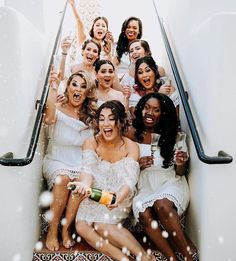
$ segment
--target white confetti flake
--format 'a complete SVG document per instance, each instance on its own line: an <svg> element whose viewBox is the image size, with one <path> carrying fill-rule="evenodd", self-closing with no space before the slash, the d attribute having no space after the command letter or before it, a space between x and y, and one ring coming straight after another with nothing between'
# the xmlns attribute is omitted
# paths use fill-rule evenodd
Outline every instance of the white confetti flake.
<svg viewBox="0 0 236 261"><path fill-rule="evenodd" d="M53 196L51 192L47 191L43 191L45 192L42 192L39 198L39 206L43 207L47 207L51 205L49 204L51 204L53 200Z"/></svg>
<svg viewBox="0 0 236 261"><path fill-rule="evenodd" d="M36 242L35 246L35 250L38 251L42 250L43 246L43 243L41 241L37 241L39 242Z"/></svg>

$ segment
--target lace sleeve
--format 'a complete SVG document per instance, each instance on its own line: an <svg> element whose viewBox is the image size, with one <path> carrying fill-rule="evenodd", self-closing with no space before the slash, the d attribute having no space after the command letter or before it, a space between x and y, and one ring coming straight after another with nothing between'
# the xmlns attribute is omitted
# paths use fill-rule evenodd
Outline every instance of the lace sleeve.
<svg viewBox="0 0 236 261"><path fill-rule="evenodd" d="M97 164L97 159L98 159L97 155L94 151L86 150L82 152L82 170L80 170L84 173L86 173L94 176L95 174L95 167Z"/></svg>
<svg viewBox="0 0 236 261"><path fill-rule="evenodd" d="M134 192L136 188L135 188L138 181L139 176L140 172L139 163L131 158L127 157L124 162L125 176L125 181L127 185L129 185L131 191Z"/></svg>

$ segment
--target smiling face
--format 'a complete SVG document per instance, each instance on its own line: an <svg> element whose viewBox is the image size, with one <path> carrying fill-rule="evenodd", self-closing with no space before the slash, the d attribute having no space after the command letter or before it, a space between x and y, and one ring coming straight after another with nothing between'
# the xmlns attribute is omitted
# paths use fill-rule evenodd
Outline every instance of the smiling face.
<svg viewBox="0 0 236 261"><path fill-rule="evenodd" d="M154 87L155 83L155 72L145 63L141 63L137 71L137 76L138 80L143 87L147 90L151 90Z"/></svg>
<svg viewBox="0 0 236 261"><path fill-rule="evenodd" d="M160 121L161 115L161 106L159 100L155 98L150 98L146 103L143 109L142 114L144 125L148 128L154 128L155 125Z"/></svg>
<svg viewBox="0 0 236 261"><path fill-rule="evenodd" d="M132 43L129 47L129 52L130 60L134 63L135 63L137 59L143 57L147 54L145 50L141 44L141 42L136 42Z"/></svg>
<svg viewBox="0 0 236 261"><path fill-rule="evenodd" d="M70 83L67 87L66 92L67 90L68 101L73 107L77 107L82 105L86 97L86 88L87 86L85 81L81 76L75 75L72 79Z"/></svg>
<svg viewBox="0 0 236 261"><path fill-rule="evenodd" d="M85 65L89 66L93 66L94 62L98 59L99 55L99 51L98 47L95 43L91 42L89 42L85 47L83 51L82 50L83 60L85 64Z"/></svg>
<svg viewBox="0 0 236 261"><path fill-rule="evenodd" d="M96 40L100 41L103 40L108 30L108 28L106 23L103 19L99 19L94 23L93 28L93 36Z"/></svg>
<svg viewBox="0 0 236 261"><path fill-rule="evenodd" d="M115 139L120 133L120 131L117 124L115 116L110 108L103 108L100 113L98 120L98 125L100 132L100 133L106 141L111 141Z"/></svg>
<svg viewBox="0 0 236 261"><path fill-rule="evenodd" d="M130 20L128 24L126 29L125 30L125 34L128 39L129 42L133 40L137 39L138 35L140 31L139 26L139 24L137 20Z"/></svg>
<svg viewBox="0 0 236 261"><path fill-rule="evenodd" d="M111 88L113 83L114 77L114 69L112 65L107 63L103 64L102 64L97 72L97 79L100 87L107 89L107 88Z"/></svg>

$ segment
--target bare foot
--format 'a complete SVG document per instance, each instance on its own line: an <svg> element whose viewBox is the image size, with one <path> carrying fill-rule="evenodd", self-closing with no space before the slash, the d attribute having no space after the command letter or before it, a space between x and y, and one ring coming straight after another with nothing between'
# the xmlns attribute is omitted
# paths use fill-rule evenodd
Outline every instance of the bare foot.
<svg viewBox="0 0 236 261"><path fill-rule="evenodd" d="M47 235L46 242L46 246L49 250L54 251L58 251L59 249L59 244L57 236L57 232L55 233L49 230Z"/></svg>
<svg viewBox="0 0 236 261"><path fill-rule="evenodd" d="M63 230L62 235L63 246L68 249L75 245L75 242L70 235L68 231L69 230Z"/></svg>

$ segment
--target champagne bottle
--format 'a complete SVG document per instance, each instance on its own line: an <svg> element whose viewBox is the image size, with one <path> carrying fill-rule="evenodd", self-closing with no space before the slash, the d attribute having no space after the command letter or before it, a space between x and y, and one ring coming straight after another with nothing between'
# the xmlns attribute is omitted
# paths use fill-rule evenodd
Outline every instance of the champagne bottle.
<svg viewBox="0 0 236 261"><path fill-rule="evenodd" d="M88 190L89 197L90 199L95 201L101 204L107 205L110 204L114 204L116 201L116 196L115 194L108 191L106 191L96 188L92 188ZM73 183L69 188L70 190L74 190L76 187Z"/></svg>
<svg viewBox="0 0 236 261"><path fill-rule="evenodd" d="M110 204L114 204L116 200L116 196L115 194L108 191L106 191L96 188L91 188L89 192L89 198L101 204L107 205Z"/></svg>

